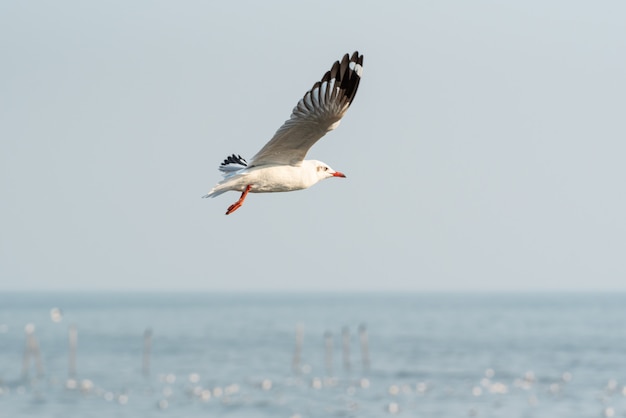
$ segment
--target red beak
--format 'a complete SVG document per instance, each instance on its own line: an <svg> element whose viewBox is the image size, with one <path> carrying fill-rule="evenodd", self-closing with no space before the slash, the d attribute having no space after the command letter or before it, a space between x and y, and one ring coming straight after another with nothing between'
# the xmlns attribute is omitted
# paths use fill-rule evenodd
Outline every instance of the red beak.
<svg viewBox="0 0 626 418"><path fill-rule="evenodd" d="M337 172L333 173L334 178L335 177L339 177L343 178L347 177L342 173L340 172Z"/></svg>

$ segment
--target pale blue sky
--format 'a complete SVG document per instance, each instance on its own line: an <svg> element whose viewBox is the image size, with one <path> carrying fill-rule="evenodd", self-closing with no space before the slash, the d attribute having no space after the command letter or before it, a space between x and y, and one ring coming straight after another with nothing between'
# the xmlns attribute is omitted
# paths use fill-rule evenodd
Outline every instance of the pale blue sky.
<svg viewBox="0 0 626 418"><path fill-rule="evenodd" d="M569 1L528 2L462 1L380 2L282 2L128 1L1 2L0 11L0 290L304 290L343 291L626 290L626 24L626 3ZM200 199L220 178L216 166L230 152L250 158L275 132L307 89L343 54L357 49L365 55L363 79L354 103L339 128L320 141L309 155L347 174L347 179L327 180L306 191L248 196L244 207L229 217L223 211L239 197L234 192L209 200Z"/></svg>

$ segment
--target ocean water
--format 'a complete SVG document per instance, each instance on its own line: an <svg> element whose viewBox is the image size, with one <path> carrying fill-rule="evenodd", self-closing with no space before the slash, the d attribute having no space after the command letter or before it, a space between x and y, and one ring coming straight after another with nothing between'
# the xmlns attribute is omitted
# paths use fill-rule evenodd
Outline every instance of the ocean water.
<svg viewBox="0 0 626 418"><path fill-rule="evenodd" d="M0 295L0 417L404 417L625 417L626 411L626 294L240 294L4 293ZM69 344L72 331L77 344Z"/></svg>

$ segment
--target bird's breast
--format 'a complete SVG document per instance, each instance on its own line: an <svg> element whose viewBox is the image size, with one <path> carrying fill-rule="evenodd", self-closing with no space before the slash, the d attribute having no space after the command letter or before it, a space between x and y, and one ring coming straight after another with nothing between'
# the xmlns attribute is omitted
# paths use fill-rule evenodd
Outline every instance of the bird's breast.
<svg viewBox="0 0 626 418"><path fill-rule="evenodd" d="M265 167L259 167L250 172L247 177L246 181L252 185L250 192L260 193L275 192L284 192L305 189L311 186L317 182L317 177L312 176L304 167L298 166L267 166Z"/></svg>

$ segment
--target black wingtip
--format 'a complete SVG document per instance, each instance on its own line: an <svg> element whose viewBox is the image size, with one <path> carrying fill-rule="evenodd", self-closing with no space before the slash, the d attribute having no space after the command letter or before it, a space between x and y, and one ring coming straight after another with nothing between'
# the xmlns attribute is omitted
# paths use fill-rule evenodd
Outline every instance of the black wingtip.
<svg viewBox="0 0 626 418"><path fill-rule="evenodd" d="M239 155L233 154L229 156L221 163L221 166L225 166L231 164L239 164L247 167L247 161L242 157Z"/></svg>
<svg viewBox="0 0 626 418"><path fill-rule="evenodd" d="M347 53L343 55L342 59L334 62L330 70L325 73L320 81L316 82L313 86L304 96L292 112L307 114L314 110L316 101L320 103L326 100L332 100L337 102L340 106L350 105L354 99L360 82L363 62L363 56L356 51L351 55Z"/></svg>
<svg viewBox="0 0 626 418"><path fill-rule="evenodd" d="M363 55L359 55L358 51L355 51L351 56L347 54L344 55L340 64L336 62L341 70L339 75L336 78L339 83L339 88L344 91L344 95L347 99L348 103L352 102L357 92L360 81L363 62Z"/></svg>

